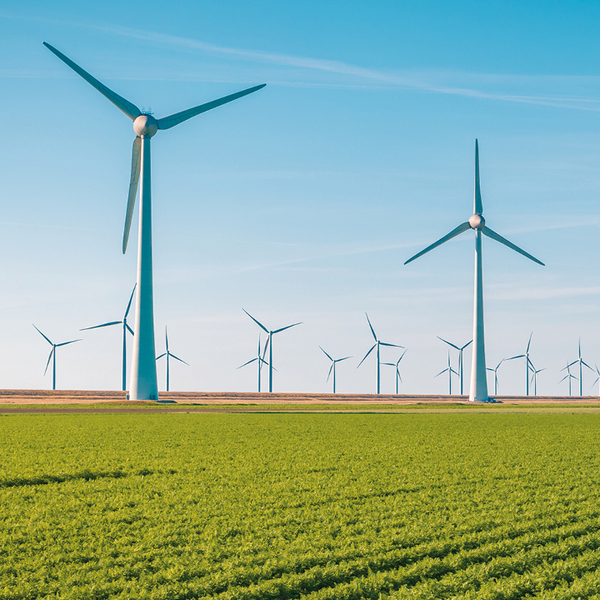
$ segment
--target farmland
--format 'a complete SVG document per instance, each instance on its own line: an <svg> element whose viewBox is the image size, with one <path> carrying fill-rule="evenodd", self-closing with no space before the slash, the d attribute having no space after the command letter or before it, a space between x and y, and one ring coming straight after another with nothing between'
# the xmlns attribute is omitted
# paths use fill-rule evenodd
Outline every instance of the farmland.
<svg viewBox="0 0 600 600"><path fill-rule="evenodd" d="M211 598L232 599L301 598L327 599L390 598L600 598L600 414L504 413L430 414L426 411L407 414L157 414L13 414L0 416L0 598Z"/></svg>

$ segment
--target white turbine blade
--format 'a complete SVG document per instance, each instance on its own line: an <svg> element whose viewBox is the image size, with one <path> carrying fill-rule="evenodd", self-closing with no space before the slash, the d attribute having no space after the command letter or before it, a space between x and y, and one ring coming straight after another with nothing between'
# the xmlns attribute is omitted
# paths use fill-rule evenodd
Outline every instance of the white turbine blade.
<svg viewBox="0 0 600 600"><path fill-rule="evenodd" d="M377 341L377 337L375 333L367 313L365 312L366 317L371 331L375 341Z"/></svg>
<svg viewBox="0 0 600 600"><path fill-rule="evenodd" d="M75 339L77 340L73 340L61 343L55 345L55 347L60 347L65 346L76 342L83 341L80 339Z"/></svg>
<svg viewBox="0 0 600 600"><path fill-rule="evenodd" d="M437 336L440 340L454 348L460 351L462 349L452 343L444 339L439 336Z"/></svg>
<svg viewBox="0 0 600 600"><path fill-rule="evenodd" d="M481 215L483 214L482 203L480 188L479 161L478 141L476 138L475 153L475 178L474 201L474 214Z"/></svg>
<svg viewBox="0 0 600 600"><path fill-rule="evenodd" d="M182 363L188 366L191 366L187 362L179 358L173 354L171 353L169 353L169 356Z"/></svg>
<svg viewBox="0 0 600 600"><path fill-rule="evenodd" d="M45 340L54 347L54 345L45 334L42 333L36 326L32 324L37 331L43 336Z"/></svg>
<svg viewBox="0 0 600 600"><path fill-rule="evenodd" d="M488 371L495 372L495 369L488 367L486 367L487 372Z"/></svg>
<svg viewBox="0 0 600 600"><path fill-rule="evenodd" d="M163 357L167 355L166 351L165 353L162 354L156 357L156 360L158 360Z"/></svg>
<svg viewBox="0 0 600 600"><path fill-rule="evenodd" d="M265 345L263 351L262 358L264 362L264 360L269 344L269 337L268 337L265 343Z"/></svg>
<svg viewBox="0 0 600 600"><path fill-rule="evenodd" d="M326 381L327 382L329 381L331 374L333 370L334 366L335 363L332 363L330 367Z"/></svg>
<svg viewBox="0 0 600 600"><path fill-rule="evenodd" d="M165 332L166 350L169 355L168 340L168 335L167 328L165 325Z"/></svg>
<svg viewBox="0 0 600 600"><path fill-rule="evenodd" d="M529 339L527 345L526 354L528 354L529 353L530 345L533 333L533 331L532 331L529 337Z"/></svg>
<svg viewBox="0 0 600 600"><path fill-rule="evenodd" d="M124 319L126 319L129 313L131 306L137 283L135 283L133 288L126 311L124 317Z"/></svg>
<svg viewBox="0 0 600 600"><path fill-rule="evenodd" d="M407 349L404 349L404 351L396 363L396 366L397 368L400 362L403 358L407 351Z"/></svg>
<svg viewBox="0 0 600 600"><path fill-rule="evenodd" d="M561 381L563 381L569 377L571 376L569 374L564 377L558 382L559 384L563 382Z"/></svg>
<svg viewBox="0 0 600 600"><path fill-rule="evenodd" d="M132 148L132 158L130 182L126 212L126 216L124 228L122 251L124 255L127 248L130 231L138 188L141 165L141 139L138 135L134 140Z"/></svg>
<svg viewBox="0 0 600 600"><path fill-rule="evenodd" d="M303 323L301 322L299 322L279 329L272 332L274 334L280 333L281 332L298 325Z"/></svg>
<svg viewBox="0 0 600 600"><path fill-rule="evenodd" d="M268 334L269 334L269 330L263 325L253 317L244 309L242 308L243 311L258 325Z"/></svg>
<svg viewBox="0 0 600 600"><path fill-rule="evenodd" d="M341 359L336 359L335 362L339 362L352 358L352 356L346 356L348 357L339 358Z"/></svg>
<svg viewBox="0 0 600 600"><path fill-rule="evenodd" d="M587 367L590 371L594 372L594 371L586 362L582 360L582 362L581 360L583 366Z"/></svg>
<svg viewBox="0 0 600 600"><path fill-rule="evenodd" d="M397 367L396 370L400 383L403 383L403 381L401 377L401 375Z"/></svg>
<svg viewBox="0 0 600 600"><path fill-rule="evenodd" d="M471 341L470 341L459 349L461 351L462 351L468 347L473 341L472 339Z"/></svg>
<svg viewBox="0 0 600 600"><path fill-rule="evenodd" d="M433 377L436 378L446 372L451 368L449 367L447 367L447 368L440 372L436 375Z"/></svg>
<svg viewBox="0 0 600 600"><path fill-rule="evenodd" d="M382 346L400 348L404 348L404 346L392 344L388 343L380 342L381 347Z"/></svg>
<svg viewBox="0 0 600 600"><path fill-rule="evenodd" d="M566 364L568 365L559 371L562 371L567 370L572 366L576 364L577 364L578 361L573 361L573 362Z"/></svg>
<svg viewBox="0 0 600 600"><path fill-rule="evenodd" d="M404 264L405 265L411 262L430 251L471 228L469 223L465 222L457 227L445 236L441 238L423 250L407 260Z"/></svg>
<svg viewBox="0 0 600 600"><path fill-rule="evenodd" d="M505 359L503 359L507 361L515 359L524 358L527 356L525 355L518 355Z"/></svg>
<svg viewBox="0 0 600 600"><path fill-rule="evenodd" d="M157 120L158 129L163 130L168 129L185 121L197 115L237 99L259 90L266 86L266 84L263 84L250 88L195 107L161 118Z"/></svg>
<svg viewBox="0 0 600 600"><path fill-rule="evenodd" d="M376 348L377 344L376 344L371 347L371 348L360 362L357 367L358 369L361 365L373 350Z"/></svg>
<svg viewBox="0 0 600 600"><path fill-rule="evenodd" d="M236 368L239 369L240 369L258 360L258 358L253 358L255 359L250 360L238 367Z"/></svg>
<svg viewBox="0 0 600 600"><path fill-rule="evenodd" d="M119 324L122 324L122 321L118 321L114 322L110 322L90 327L80 329L80 331L89 330L111 326Z"/></svg>
<svg viewBox="0 0 600 600"><path fill-rule="evenodd" d="M143 113L139 110L135 105L114 92L107 87L51 45L45 42L42 43L60 59L102 94L133 121Z"/></svg>
<svg viewBox="0 0 600 600"><path fill-rule="evenodd" d="M542 266L545 266L545 264L539 260L509 241L492 230L488 226L483 226L482 233L494 240L499 242Z"/></svg>
<svg viewBox="0 0 600 600"><path fill-rule="evenodd" d="M326 356L332 361L334 361L334 360L319 344L319 347Z"/></svg>
<svg viewBox="0 0 600 600"><path fill-rule="evenodd" d="M53 347L49 355L49 356L44 372L44 376L46 375L48 368L54 352L55 352L55 350L54 345Z"/></svg>
<svg viewBox="0 0 600 600"><path fill-rule="evenodd" d="M393 363L383 362L385 363L381 363L382 365L395 367L395 364Z"/></svg>
<svg viewBox="0 0 600 600"><path fill-rule="evenodd" d="M127 324L125 324L125 326L127 329L131 334L131 335L135 336L134 332L131 327Z"/></svg>
<svg viewBox="0 0 600 600"><path fill-rule="evenodd" d="M456 375L458 376L459 375L457 371L456 371L452 368L450 368L450 371Z"/></svg>

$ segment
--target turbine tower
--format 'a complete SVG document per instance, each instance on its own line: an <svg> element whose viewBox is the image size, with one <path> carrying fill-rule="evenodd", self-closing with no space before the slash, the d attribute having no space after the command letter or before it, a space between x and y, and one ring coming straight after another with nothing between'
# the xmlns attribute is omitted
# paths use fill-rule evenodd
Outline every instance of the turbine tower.
<svg viewBox="0 0 600 600"><path fill-rule="evenodd" d="M452 343L444 339L439 336L437 336L440 340L452 347L456 349L459 353L459 365L458 365L460 384L460 394L463 395L464 386L463 385L463 364L464 366L463 356L464 350L471 344L473 340L470 341L466 344L461 347L459 347Z"/></svg>
<svg viewBox="0 0 600 600"><path fill-rule="evenodd" d="M55 344L44 334L34 325L34 327L44 338L52 347L44 372L44 376L45 376L49 366L51 359L53 363L52 372L53 370L52 389L55 390L56 388L56 349L60 347L80 341L82 339L73 340L61 343Z"/></svg>
<svg viewBox="0 0 600 600"><path fill-rule="evenodd" d="M451 378L453 373L454 374L458 376L458 374L451 366L450 356L450 352L448 350L448 354L447 363L448 364L447 368L438 373L434 378L436 378L444 373L448 372L448 377L449 377L448 381L449 389L448 394L452 396Z"/></svg>
<svg viewBox="0 0 600 600"><path fill-rule="evenodd" d="M402 383L401 374L400 375L399 365L401 361L406 353L407 349L405 349L403 353L395 363L383 363L384 365L389 366L395 367L396 379L395 377L396 387L396 395L400 394L399 393L399 383Z"/></svg>
<svg viewBox="0 0 600 600"><path fill-rule="evenodd" d="M527 345L525 354L513 356L505 360L512 360L521 358L525 358L526 372L526 395L529 396L530 394L530 371L534 372L535 369L531 360L529 356L530 346L533 332L531 332Z"/></svg>
<svg viewBox="0 0 600 600"><path fill-rule="evenodd" d="M284 327L279 329L270 331L262 324L244 309L242 309L260 328L268 334L267 344L269 348L269 359L268 363L269 367L269 392L273 391L272 387L273 381L273 350L272 337L276 334L298 325L302 322L295 323Z"/></svg>
<svg viewBox="0 0 600 600"><path fill-rule="evenodd" d="M44 42L45 46L67 65L96 89L133 121L133 128L136 135L133 144L131 173L122 250L126 251L138 186L141 178L140 195L137 275L137 288L135 326L136 335L134 339L132 367L129 395L130 400L158 400L158 391L155 355L152 258L151 191L151 138L160 130L169 129L197 115L261 89L265 84L253 87L189 109L156 120L152 115L143 113L137 106L115 93L52 46Z"/></svg>
<svg viewBox="0 0 600 600"><path fill-rule="evenodd" d="M165 332L166 352L157 357L156 356L156 361L166 356L166 389L167 393L170 389L169 386L170 378L169 361L171 357L178 361L188 366L189 364L176 356L169 351L168 335L167 331L167 327L165 327Z"/></svg>
<svg viewBox="0 0 600 600"><path fill-rule="evenodd" d="M267 344L266 342L264 348L261 354L261 338L259 333L258 345L257 356L238 367L240 369L256 361L258 362L258 392L261 393L261 372L263 364L268 365L268 364L264 359L266 352L267 348Z"/></svg>
<svg viewBox="0 0 600 600"><path fill-rule="evenodd" d="M498 396L498 370L502 363L507 359L503 358L497 365L494 369L488 367L487 370L494 373L494 396Z"/></svg>
<svg viewBox="0 0 600 600"><path fill-rule="evenodd" d="M448 234L407 260L404 264L409 263L453 238L473 228L475 234L475 266L473 348L469 402L490 402L487 387L484 335L483 300L482 234L503 244L533 261L543 266L542 262L498 234L485 225L480 188L478 142L476 139L475 153L474 213L467 222L462 223Z"/></svg>
<svg viewBox="0 0 600 600"><path fill-rule="evenodd" d="M376 376L377 380L376 384L377 394L380 394L380 369L381 365L380 354L380 347L382 346L400 348L404 349L404 347L398 345L382 342L378 338L375 333L367 313L365 313L371 332L375 341L375 343L366 354L360 362L357 368L359 368L372 351L377 348L376 354L377 356L377 365Z"/></svg>
<svg viewBox="0 0 600 600"><path fill-rule="evenodd" d="M329 381L330 376L333 374L333 393L336 394L336 364L353 357L349 356L337 359L333 359L320 345L319 347L322 351L332 363L328 374L326 382Z"/></svg>
<svg viewBox="0 0 600 600"><path fill-rule="evenodd" d="M122 390L126 391L126 375L127 363L126 356L127 350L126 341L127 331L134 337L134 332L128 324L127 320L131 306L136 285L134 285L123 319L120 321L109 322L91 327L80 329L82 331L107 327L115 325L122 325Z"/></svg>

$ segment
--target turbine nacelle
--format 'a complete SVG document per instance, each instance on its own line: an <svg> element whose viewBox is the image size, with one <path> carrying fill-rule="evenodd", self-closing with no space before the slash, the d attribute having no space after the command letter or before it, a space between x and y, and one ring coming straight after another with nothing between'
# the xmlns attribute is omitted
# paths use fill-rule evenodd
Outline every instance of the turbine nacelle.
<svg viewBox="0 0 600 600"><path fill-rule="evenodd" d="M158 123L156 119L151 115L147 114L142 114L135 119L133 123L133 129L137 136L152 137L157 133L158 129Z"/></svg>
<svg viewBox="0 0 600 600"><path fill-rule="evenodd" d="M485 226L485 220L482 215L478 214L474 214L469 218L468 222L470 227L475 230L482 230Z"/></svg>

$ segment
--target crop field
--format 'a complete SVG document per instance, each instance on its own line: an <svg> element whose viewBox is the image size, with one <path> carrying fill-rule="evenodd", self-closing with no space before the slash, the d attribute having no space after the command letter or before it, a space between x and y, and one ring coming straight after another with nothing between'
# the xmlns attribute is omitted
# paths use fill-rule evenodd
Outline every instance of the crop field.
<svg viewBox="0 0 600 600"><path fill-rule="evenodd" d="M325 599L393 598L432 599L600 598L600 413L573 414L480 412L435 414L419 411L409 414L239 414L166 413L110 414L0 414L0 599L40 598L83 599L93 598L166 599L217 598L231 600L298 598Z"/></svg>

